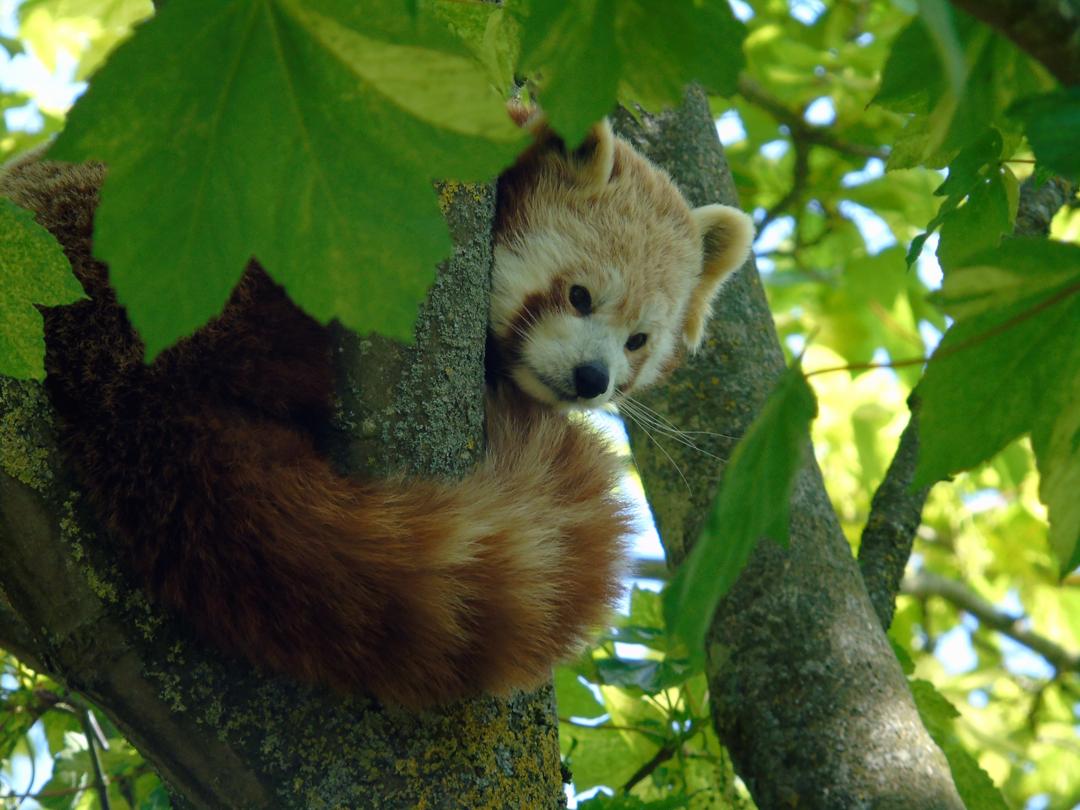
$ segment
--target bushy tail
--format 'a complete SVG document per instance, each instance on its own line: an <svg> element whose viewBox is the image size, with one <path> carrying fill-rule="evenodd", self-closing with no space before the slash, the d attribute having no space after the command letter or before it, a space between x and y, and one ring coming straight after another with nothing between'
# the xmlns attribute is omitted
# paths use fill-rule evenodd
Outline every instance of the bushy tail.
<svg viewBox="0 0 1080 810"><path fill-rule="evenodd" d="M483 692L501 693L538 684L548 677L552 662L574 652L616 598L624 521L612 489L618 466L592 435L554 414L535 411L526 415L492 406L488 454L481 468L463 481L449 482L395 479L359 483L336 476L301 437L281 426L246 422L223 425L213 460L217 514L203 515L198 537L187 537L179 559L169 560L156 585L167 602L180 608L223 648L240 650L251 660L344 689L366 687L380 696L415 705Z"/></svg>
<svg viewBox="0 0 1080 810"><path fill-rule="evenodd" d="M39 220L59 238L93 301L46 312L48 385L82 483L112 532L126 541L135 568L160 600L183 615L219 647L267 667L344 690L365 689L400 704L423 705L473 694L532 687L548 677L551 663L574 652L616 598L627 521L614 491L619 463L589 429L506 391L488 401L488 453L479 469L462 481L391 479L360 482L335 475L297 418L318 410L326 392L325 349L319 331L257 270L249 271L222 318L146 368L139 343L107 284L105 268L90 256L90 223L102 170L29 163L0 179L0 192L37 211Z"/></svg>

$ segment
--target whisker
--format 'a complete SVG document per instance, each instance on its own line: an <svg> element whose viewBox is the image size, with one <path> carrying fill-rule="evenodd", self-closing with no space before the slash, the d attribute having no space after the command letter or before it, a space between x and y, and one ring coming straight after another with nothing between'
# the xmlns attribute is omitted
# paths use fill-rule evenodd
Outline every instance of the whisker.
<svg viewBox="0 0 1080 810"><path fill-rule="evenodd" d="M678 473L689 493L693 494L692 488L680 467L670 454L656 438L652 434L644 424L631 417L631 420L637 425L665 456Z"/></svg>
<svg viewBox="0 0 1080 810"><path fill-rule="evenodd" d="M683 430L674 424L664 415L653 409L644 403L626 394L624 396L625 400L632 402L646 413L652 416L661 423L683 435L707 435L736 441L737 437L726 434L698 430L692 431Z"/></svg>
<svg viewBox="0 0 1080 810"><path fill-rule="evenodd" d="M638 404L624 401L620 407L624 408L626 413L634 417L634 423L643 428L646 424L660 433L701 454L726 464L726 459L702 448L687 438L686 434L663 423L659 423L648 414L637 410Z"/></svg>
<svg viewBox="0 0 1080 810"><path fill-rule="evenodd" d="M662 414L652 409L640 401L633 398L628 395L624 395L624 399L640 409L645 413L653 417L660 425L664 425L670 430L684 436L699 435L721 438L733 441L737 441L738 437L727 434L710 431L700 430L684 430L675 425Z"/></svg>

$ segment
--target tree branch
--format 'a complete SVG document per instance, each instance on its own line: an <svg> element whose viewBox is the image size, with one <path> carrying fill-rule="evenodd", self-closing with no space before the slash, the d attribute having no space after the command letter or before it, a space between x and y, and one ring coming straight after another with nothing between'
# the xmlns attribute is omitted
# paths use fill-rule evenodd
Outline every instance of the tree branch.
<svg viewBox="0 0 1080 810"><path fill-rule="evenodd" d="M622 792L628 794L635 786L654 772L659 766L673 757L678 750L682 743L681 738L667 742L659 748L652 758L635 771L622 787Z"/></svg>
<svg viewBox="0 0 1080 810"><path fill-rule="evenodd" d="M1012 616L1002 611L962 583L925 571L904 577L901 586L901 593L921 599L932 597L942 598L961 610L977 618L980 623L1009 637L1042 656L1058 671L1080 671L1080 653L1070 652L1051 640L1026 628L1026 618Z"/></svg>
<svg viewBox="0 0 1080 810"><path fill-rule="evenodd" d="M854 560L829 502L816 464L810 459L799 474L792 499L789 549L767 541L758 544L748 565L718 609L707 639L707 673L715 727L759 807L835 808L856 806L962 808L946 760L923 728L903 674L875 616ZM720 458L729 458L736 436L744 434L785 364L761 284L751 262L723 288L705 347L660 390L643 395L642 400L684 429L712 431L702 449ZM627 114L616 117L619 130L671 174L694 205L737 200L704 94L694 89L680 109L637 121ZM680 563L697 538L716 491L724 465L676 443L660 452L634 426L629 426L636 458L670 561ZM682 468L691 490L673 470L667 456Z"/></svg>
<svg viewBox="0 0 1080 810"><path fill-rule="evenodd" d="M34 650L37 645L30 630L22 620L15 612L0 590L0 649L4 650L11 654L36 671L45 671Z"/></svg>
<svg viewBox="0 0 1080 810"><path fill-rule="evenodd" d="M809 176L809 155L810 149L807 143L801 140L794 140L794 159L792 173L792 182L789 191L765 213L764 217L754 225L760 234L770 223L790 209L796 208L804 196Z"/></svg>
<svg viewBox="0 0 1080 810"><path fill-rule="evenodd" d="M1041 185L1037 185L1034 175L1025 180L1020 186L1020 195L1014 231L1017 236L1048 236L1052 220L1057 213L1072 197L1075 192L1074 185L1061 177L1052 177Z"/></svg>
<svg viewBox="0 0 1080 810"><path fill-rule="evenodd" d="M1041 63L1065 86L1080 85L1080 10L1074 0L951 0L954 5L999 32Z"/></svg>
<svg viewBox="0 0 1080 810"><path fill-rule="evenodd" d="M781 101L770 94L755 80L744 74L739 77L738 84L739 94L750 103L764 110L789 130L793 141L825 147L841 153L857 157L887 159L888 151L881 148L847 141L836 135L832 127L810 124L805 120L800 112L790 109Z"/></svg>
<svg viewBox="0 0 1080 810"><path fill-rule="evenodd" d="M911 491L918 458L918 401L913 398L908 401L911 413L908 423L901 435L898 448L882 481L872 499L869 517L862 533L858 557L858 562L865 586L883 629L889 629L895 609L895 597L905 570L930 487Z"/></svg>

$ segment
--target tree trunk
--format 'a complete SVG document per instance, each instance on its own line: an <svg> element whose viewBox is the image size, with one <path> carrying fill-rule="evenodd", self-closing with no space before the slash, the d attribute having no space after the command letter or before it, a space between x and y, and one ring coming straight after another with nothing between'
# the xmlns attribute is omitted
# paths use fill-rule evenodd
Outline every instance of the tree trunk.
<svg viewBox="0 0 1080 810"><path fill-rule="evenodd" d="M809 451L792 496L789 549L762 540L736 584L719 607L707 639L707 672L716 729L761 810L792 807L837 810L848 808L963 808L945 759L923 728L902 672L879 625L852 555L828 500L816 462ZM661 389L642 399L684 430L710 430L726 436L702 443L702 448L725 459L760 408L785 363L754 262L749 262L721 293L705 348ZM704 94L692 89L681 109L637 122L629 115L620 116L618 129L651 158L669 171L693 205L736 201L734 187ZM633 447L670 561L680 563L699 534L724 466L674 442L665 448L671 460L635 427L630 428Z"/></svg>
<svg viewBox="0 0 1080 810"><path fill-rule="evenodd" d="M262 676L241 663L223 659L186 633L183 623L162 613L122 574L110 541L97 527L57 449L52 412L41 385L0 378L0 643L98 704L160 773L179 807L220 808L449 808L508 807L555 808L564 806L553 694L550 687L506 701L482 698L416 715L361 696L344 699L279 678ZM455 243L455 255L441 270L417 325L415 346L405 347L377 336L361 339L338 328L339 408L326 437L327 452L348 473L397 470L419 475L460 475L475 464L483 448L483 358L491 252L492 188L447 186L440 191Z"/></svg>

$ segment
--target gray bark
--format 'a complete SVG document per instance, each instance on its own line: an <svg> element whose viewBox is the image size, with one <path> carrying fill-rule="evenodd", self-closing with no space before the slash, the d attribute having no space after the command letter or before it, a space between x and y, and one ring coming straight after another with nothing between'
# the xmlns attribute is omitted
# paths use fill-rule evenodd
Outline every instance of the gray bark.
<svg viewBox="0 0 1080 810"><path fill-rule="evenodd" d="M759 808L926 808L963 808L945 759L923 728L904 677L879 624L852 555L826 495L816 462L808 451L808 460L797 479L792 498L789 550L767 541L759 544L735 586L720 604L707 640L707 667L715 725ZM644 399L684 430L707 430L733 437L744 433L783 368L783 358L756 268L749 262L723 291L705 348L663 387ZM692 90L683 106L672 113L644 117L640 126L628 114L619 118L619 130L673 175L693 204L737 201L733 184L704 95ZM680 562L696 539L723 472L723 465L673 442L665 448L684 473L690 487L646 436L631 427L632 446L671 562ZM722 458L729 456L735 439L718 437L701 446Z"/></svg>
<svg viewBox="0 0 1080 810"><path fill-rule="evenodd" d="M180 806L207 808L448 808L503 807L557 808L564 805L552 689L504 701L480 698L418 715L358 696L346 700L278 678L260 676L242 663L225 660L185 633L182 623L160 613L122 573L108 538L98 530L57 449L51 409L40 385L0 378L0 590L0 641L99 705L160 773ZM327 442L338 465L349 472L396 469L422 475L457 475L472 466L482 449L483 356L491 250L492 188L452 187L441 190L456 247L453 259L443 268L419 319L414 348L339 332L340 408Z"/></svg>
<svg viewBox="0 0 1080 810"><path fill-rule="evenodd" d="M929 494L930 487L912 489L918 456L918 401L913 397L908 401L912 414L900 438L897 450L882 481L872 499L869 516L861 536L858 561L864 583L882 628L889 629L895 612L895 599L909 559L925 502Z"/></svg>

